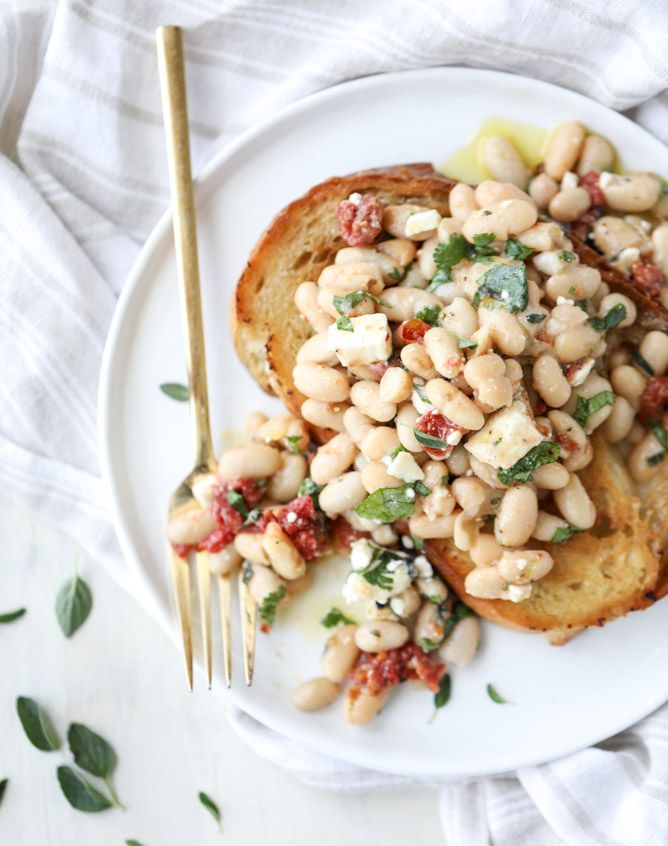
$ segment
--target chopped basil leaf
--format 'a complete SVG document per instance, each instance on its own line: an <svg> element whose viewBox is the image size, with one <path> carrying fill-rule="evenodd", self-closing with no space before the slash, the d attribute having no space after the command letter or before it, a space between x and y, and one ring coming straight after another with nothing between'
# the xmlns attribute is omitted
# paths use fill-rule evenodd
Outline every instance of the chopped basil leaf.
<svg viewBox="0 0 668 846"><path fill-rule="evenodd" d="M532 471L544 465L557 461L560 455L560 448L558 444L551 441L543 441L535 446L522 458L509 468L497 470L497 478L503 485L511 485L515 483L523 483L532 480Z"/></svg>
<svg viewBox="0 0 668 846"><path fill-rule="evenodd" d="M439 321L439 316L442 310L440 306L436 305L429 305L415 313L415 317L432 326L437 326Z"/></svg>
<svg viewBox="0 0 668 846"><path fill-rule="evenodd" d="M582 396L578 396L576 410L574 416L575 420L582 426L585 426L589 417L607 405L612 405L615 401L615 394L611 391L603 391L590 398L586 398Z"/></svg>
<svg viewBox="0 0 668 846"><path fill-rule="evenodd" d="M473 241L476 246L487 246L492 243L495 239L494 233L490 232L488 233L479 234L473 236Z"/></svg>
<svg viewBox="0 0 668 846"><path fill-rule="evenodd" d="M351 319L348 317L342 317L336 320L336 326L339 330L353 332L354 328Z"/></svg>
<svg viewBox="0 0 668 846"><path fill-rule="evenodd" d="M288 448L291 453L301 454L301 452L297 445L301 439L302 439L303 435L289 435L285 437L288 444Z"/></svg>
<svg viewBox="0 0 668 846"><path fill-rule="evenodd" d="M665 452L661 452L653 455L647 458L646 463L650 466L654 466L662 462L665 458Z"/></svg>
<svg viewBox="0 0 668 846"><path fill-rule="evenodd" d="M506 700L497 692L492 684L487 684L486 688L488 696L491 700L497 704L511 704Z"/></svg>
<svg viewBox="0 0 668 846"><path fill-rule="evenodd" d="M423 550L425 547L425 541L423 538L419 538L415 536L411 535L411 539L416 550Z"/></svg>
<svg viewBox="0 0 668 846"><path fill-rule="evenodd" d="M636 363L652 377L655 375L654 369L652 367L642 355L636 350L633 357Z"/></svg>
<svg viewBox="0 0 668 846"><path fill-rule="evenodd" d="M646 423L661 445L664 451L668 451L668 432L660 423L656 418L650 418Z"/></svg>
<svg viewBox="0 0 668 846"><path fill-rule="evenodd" d="M440 644L427 637L424 637L419 640L418 645L423 652L429 652L437 649Z"/></svg>
<svg viewBox="0 0 668 846"><path fill-rule="evenodd" d="M245 500L242 494L238 491L233 489L227 493L227 498L228 502L244 519L248 517L249 511Z"/></svg>
<svg viewBox="0 0 668 846"><path fill-rule="evenodd" d="M265 596L260 604L258 609L261 619L266 623L270 625L274 622L278 603L286 596L286 590L284 585L280 585L276 590Z"/></svg>
<svg viewBox="0 0 668 846"><path fill-rule="evenodd" d="M558 527L555 531L550 541L550 542L558 544L564 543L572 537L576 533L583 531L569 524L567 527Z"/></svg>
<svg viewBox="0 0 668 846"><path fill-rule="evenodd" d="M433 258L441 274L438 285L452 280L451 268L464 259L468 257L471 246L462 234L454 233L449 236L447 243L438 244L433 253ZM438 273L431 282L435 282Z"/></svg>
<svg viewBox="0 0 668 846"><path fill-rule="evenodd" d="M362 577L370 584L386 591L392 591L394 584L394 571L389 566L391 562L395 561L398 556L393 555L390 551L379 548L375 548L370 564L361 572Z"/></svg>
<svg viewBox="0 0 668 846"><path fill-rule="evenodd" d="M497 251L489 245L495 240L495 236L492 232L473 236L474 247L469 252L469 257L474 261L483 262L488 262L491 256L497 255Z"/></svg>
<svg viewBox="0 0 668 846"><path fill-rule="evenodd" d="M423 496L427 496L431 493L431 489L420 481L416 481L415 484L415 492Z"/></svg>
<svg viewBox="0 0 668 846"><path fill-rule="evenodd" d="M393 459L403 451L408 451L402 446L404 445L399 444L390 454L390 459Z"/></svg>
<svg viewBox="0 0 668 846"><path fill-rule="evenodd" d="M367 291L359 290L346 295L335 295L333 298L333 303L336 310L342 316L348 316L351 311L365 299L371 299L378 304L383 305L382 301L376 296Z"/></svg>
<svg viewBox="0 0 668 846"><path fill-rule="evenodd" d="M456 601L453 611L453 616L456 620L458 622L468 617L475 616L475 612L469 607L464 603L460 601Z"/></svg>
<svg viewBox="0 0 668 846"><path fill-rule="evenodd" d="M405 276L406 270L402 271L395 267L387 274L389 278L396 282L400 282Z"/></svg>
<svg viewBox="0 0 668 846"><path fill-rule="evenodd" d="M589 320L590 325L598 332L604 332L616 327L626 318L627 314L626 308L623 304L619 303L608 312L602 318L597 316L591 317Z"/></svg>
<svg viewBox="0 0 668 846"><path fill-rule="evenodd" d="M481 301L489 297L499 305L506 308L513 313L525 310L528 304L528 291L527 274L525 265L517 266L502 264L497 264L485 273L481 278L479 286L472 303L475 309L480 306Z"/></svg>
<svg viewBox="0 0 668 846"><path fill-rule="evenodd" d="M527 315L525 319L529 323L533 324L537 324L542 322L546 319L546 315L538 313L534 313Z"/></svg>
<svg viewBox="0 0 668 846"><path fill-rule="evenodd" d="M440 709L449 701L451 694L451 677L447 672L442 678L439 685L439 690L434 697L434 706L436 710Z"/></svg>
<svg viewBox="0 0 668 846"><path fill-rule="evenodd" d="M429 401L426 391L425 387L423 385L419 385L414 383L413 387L416 392L421 400L428 403Z"/></svg>
<svg viewBox="0 0 668 846"><path fill-rule="evenodd" d="M588 303L587 299L580 299L575 301L575 305L586 313L588 313Z"/></svg>
<svg viewBox="0 0 668 846"><path fill-rule="evenodd" d="M308 495L312 498L314 505L317 510L320 510L319 500L318 496L324 487L324 485L318 485L309 477L302 482L299 488L298 492L300 496Z"/></svg>
<svg viewBox="0 0 668 846"><path fill-rule="evenodd" d="M564 250L559 252L558 257L562 262L566 263L570 263L576 260L576 255L572 252Z"/></svg>
<svg viewBox="0 0 668 846"><path fill-rule="evenodd" d="M511 238L507 240L504 251L505 255L513 259L524 261L534 252L534 249L526 246L519 239Z"/></svg>
<svg viewBox="0 0 668 846"><path fill-rule="evenodd" d="M458 347L461 349L476 349L478 345L477 342L473 341L469 339L462 338L458 338Z"/></svg>
<svg viewBox="0 0 668 846"><path fill-rule="evenodd" d="M342 623L347 624L355 624L355 621L347 616L337 607L332 607L320 621L320 624L326 628L332 628Z"/></svg>
<svg viewBox="0 0 668 846"><path fill-rule="evenodd" d="M451 445L444 440L423 432L414 427L413 432L416 439L421 445L429 449L436 450L449 450Z"/></svg>
<svg viewBox="0 0 668 846"><path fill-rule="evenodd" d="M356 515L368 519L377 519L384 523L389 523L412 516L415 512L415 491L412 484L407 483L397 487L380 488L365 498L355 509Z"/></svg>

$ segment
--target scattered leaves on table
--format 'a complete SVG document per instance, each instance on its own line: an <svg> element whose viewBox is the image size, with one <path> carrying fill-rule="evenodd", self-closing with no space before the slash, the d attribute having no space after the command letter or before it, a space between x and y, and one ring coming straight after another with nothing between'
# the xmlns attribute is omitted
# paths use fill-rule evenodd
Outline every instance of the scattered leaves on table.
<svg viewBox="0 0 668 846"><path fill-rule="evenodd" d="M103 738L82 724L71 724L68 733L68 742L76 764L85 771L103 779L112 798L113 804L120 806L120 802L111 783L110 777L117 763L117 756L111 745Z"/></svg>
<svg viewBox="0 0 668 846"><path fill-rule="evenodd" d="M221 813L216 803L204 792L200 790L198 797L201 804L206 808L216 821L219 828L222 828L221 823Z"/></svg>
<svg viewBox="0 0 668 846"><path fill-rule="evenodd" d="M438 710L446 705L450 698L452 686L451 678L449 673L445 673L439 684L439 689L434 696L434 712L430 721L431 723L435 718Z"/></svg>
<svg viewBox="0 0 668 846"><path fill-rule="evenodd" d="M189 389L187 386L180 383L160 383L160 389L165 395L174 400L180 402L185 402L189 400Z"/></svg>
<svg viewBox="0 0 668 846"><path fill-rule="evenodd" d="M127 839L125 842L127 846L144 846L138 840L132 839Z"/></svg>
<svg viewBox="0 0 668 846"><path fill-rule="evenodd" d="M21 618L26 614L26 608L22 608L11 612L0 614L0 624L8 624L13 622Z"/></svg>
<svg viewBox="0 0 668 846"><path fill-rule="evenodd" d="M2 805L2 803L4 796L9 781L10 780L6 778L1 780L0 781L0 805Z"/></svg>
<svg viewBox="0 0 668 846"><path fill-rule="evenodd" d="M497 704L512 704L498 693L492 684L488 683L486 687L487 694L492 701Z"/></svg>
<svg viewBox="0 0 668 846"><path fill-rule="evenodd" d="M17 712L26 735L32 744L39 750L48 752L60 749L60 741L48 716L38 703L29 697L19 696L16 703Z"/></svg>
<svg viewBox="0 0 668 846"><path fill-rule="evenodd" d="M67 638L71 637L83 624L89 616L92 606L92 595L89 586L76 574L59 589L56 601L56 615L62 631Z"/></svg>
<svg viewBox="0 0 668 846"><path fill-rule="evenodd" d="M71 806L78 810L89 813L94 813L106 810L113 807L113 803L110 799L100 792L88 781L69 766L60 766L57 770L58 781L65 796Z"/></svg>

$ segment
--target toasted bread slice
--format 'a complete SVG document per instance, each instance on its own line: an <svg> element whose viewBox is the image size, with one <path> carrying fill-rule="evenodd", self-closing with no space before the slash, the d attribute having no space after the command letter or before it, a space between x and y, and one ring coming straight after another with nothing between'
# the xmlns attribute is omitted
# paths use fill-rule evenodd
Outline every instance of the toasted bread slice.
<svg viewBox="0 0 668 846"><path fill-rule="evenodd" d="M564 545L544 544L556 560L552 572L536 584L533 597L524 603L475 599L464 591L464 579L473 565L468 555L457 550L450 541L430 542L430 557L457 594L484 618L514 629L549 633L552 643L564 643L582 628L599 625L649 604L668 592L668 551L663 549L668 526L665 504L668 491L668 467L643 492L637 492L616 449L608 447L600 436L596 441L594 460L584 474L585 484L594 497L600 516L595 529L578 535ZM387 203L413 202L447 212L447 197L454 182L436 173L430 165L422 164L380 169L335 178L317 186L279 213L260 239L239 282L232 308L233 341L241 359L264 390L277 394L292 412L299 414L303 398L293 384L292 373L298 349L312 332L293 304L294 293L300 282L316 279L345 243L338 234L336 211L338 202L354 191L374 193ZM668 314L588 246L574 239L581 261L599 268L610 287L631 297L638 307L640 327L645 331L656 328L668 331ZM333 433L326 430L313 432L321 442Z"/></svg>

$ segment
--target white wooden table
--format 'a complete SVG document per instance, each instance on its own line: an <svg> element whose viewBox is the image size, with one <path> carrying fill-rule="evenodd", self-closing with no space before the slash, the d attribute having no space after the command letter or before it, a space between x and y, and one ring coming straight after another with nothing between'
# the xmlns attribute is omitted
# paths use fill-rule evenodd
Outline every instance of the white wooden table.
<svg viewBox="0 0 668 846"><path fill-rule="evenodd" d="M443 842L438 817L436 792L423 789L361 794L332 794L309 788L249 751L228 727L220 700L201 689L192 695L186 691L179 657L159 627L94 563L80 553L75 543L0 498L0 524L4 544L0 567L0 613L26 605L29 614L15 623L0 627L0 778L11 779L0 810L0 843L32 846L122 846L129 837L147 846L211 846L220 843L248 846L396 846L409 840L429 846ZM56 766L72 761L68 749L43 754L28 743L15 713L16 695L30 695L47 708L62 739L70 722L81 721L112 742L120 759L114 781L125 810L86 815L69 807L56 780ZM94 608L86 624L69 641L64 638L55 619L54 604L58 588L71 575L76 555L80 556L79 570L94 592ZM223 835L196 798L201 789L217 801L223 813Z"/></svg>

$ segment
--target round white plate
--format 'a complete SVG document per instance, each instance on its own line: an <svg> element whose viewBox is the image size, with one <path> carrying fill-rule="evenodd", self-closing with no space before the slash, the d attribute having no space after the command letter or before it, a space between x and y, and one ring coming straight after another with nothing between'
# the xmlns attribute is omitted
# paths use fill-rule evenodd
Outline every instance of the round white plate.
<svg viewBox="0 0 668 846"><path fill-rule="evenodd" d="M578 637L565 647L550 647L543 639L485 625L483 649L470 667L453 672L453 698L431 724L431 694L402 685L378 719L366 728L351 727L343 721L340 703L316 714L301 714L290 705L289 692L297 681L319 674L319 659L326 632L317 625L321 614L336 599L337 577L323 565L314 594L301 599L267 637L259 636L255 683L250 690L244 686L237 632L233 689L220 692L264 724L313 749L369 768L424 777L485 774L548 761L604 739L643 717L668 699L668 644L665 637L668 602ZM256 239L277 211L311 186L331 176L380 165L424 161L440 162L468 141L482 121L493 115L546 127L572 117L612 139L628 166L668 173L668 152L660 143L626 118L574 93L530 79L479 70L442 68L371 77L334 87L295 104L270 121L244 134L212 160L196 187L213 433L219 450L223 428L239 426L248 410L277 408L277 403L262 393L235 358L228 328L229 304L237 278ZM100 401L101 450L117 529L124 551L151 591L165 627L174 633L163 531L169 494L190 465L189 406L169 400L158 389L160 382L186 381L178 307L170 215L165 215L149 238L125 286L108 341L102 374ZM514 704L495 705L485 693L488 682Z"/></svg>

